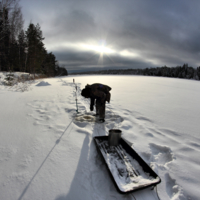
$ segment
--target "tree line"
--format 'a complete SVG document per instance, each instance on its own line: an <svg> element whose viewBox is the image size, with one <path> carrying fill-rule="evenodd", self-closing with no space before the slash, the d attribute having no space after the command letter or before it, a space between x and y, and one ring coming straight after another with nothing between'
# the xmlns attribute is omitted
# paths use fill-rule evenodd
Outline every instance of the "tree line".
<svg viewBox="0 0 200 200"><path fill-rule="evenodd" d="M21 8L19 5L19 0L1 0L0 3L0 71L14 71L27 72L31 74L43 74L49 77L57 75L67 75L67 71L65 68L59 67L59 64L55 56L52 52L49 53L46 49L43 41L44 41L43 33L39 24L34 25L31 21L26 31L23 28L24 21L22 15Z"/></svg>
<svg viewBox="0 0 200 200"><path fill-rule="evenodd" d="M154 76L170 77L175 78L180 78L189 79L200 80L200 67L195 68L187 66L189 65L187 64L183 64L183 66L171 67L164 66L162 67L153 68L137 69L116 69L112 70L112 69L107 70L93 71L88 72L72 73L75 74L116 74L135 75Z"/></svg>

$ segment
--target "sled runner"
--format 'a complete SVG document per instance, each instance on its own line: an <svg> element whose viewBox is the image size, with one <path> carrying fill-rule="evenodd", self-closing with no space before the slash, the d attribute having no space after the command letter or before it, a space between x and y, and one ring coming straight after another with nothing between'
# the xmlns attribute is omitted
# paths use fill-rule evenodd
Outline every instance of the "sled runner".
<svg viewBox="0 0 200 200"><path fill-rule="evenodd" d="M109 146L108 140L108 136L99 136L94 138L94 140L98 151L99 151L103 158L118 190L121 193L126 193L152 186L154 186L161 182L160 178L146 163L122 137L119 143L117 146Z"/></svg>

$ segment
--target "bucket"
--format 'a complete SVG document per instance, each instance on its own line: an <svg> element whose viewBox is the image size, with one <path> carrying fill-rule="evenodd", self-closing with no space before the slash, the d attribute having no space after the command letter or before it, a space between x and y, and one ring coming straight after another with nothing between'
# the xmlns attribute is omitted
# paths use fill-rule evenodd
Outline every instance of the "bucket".
<svg viewBox="0 0 200 200"><path fill-rule="evenodd" d="M108 142L110 146L117 146L118 145L121 138L121 133L122 131L118 129L110 129L109 131Z"/></svg>

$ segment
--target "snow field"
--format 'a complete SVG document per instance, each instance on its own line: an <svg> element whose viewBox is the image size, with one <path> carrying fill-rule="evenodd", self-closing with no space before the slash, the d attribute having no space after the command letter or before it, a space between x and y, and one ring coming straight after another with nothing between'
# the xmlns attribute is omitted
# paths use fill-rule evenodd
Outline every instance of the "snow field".
<svg viewBox="0 0 200 200"><path fill-rule="evenodd" d="M55 200L74 199L135 199L158 199L155 191L147 189L132 194L122 195L117 192L104 163L100 158L94 144L93 137L107 134L109 129L120 128L125 139L132 143L134 148L161 178L162 182L158 186L158 194L162 200L189 199L199 199L198 186L200 182L197 176L199 169L199 159L200 143L198 119L200 114L199 102L200 98L200 89L198 81L163 78L135 76L70 76L66 77L46 79L35 82L29 91L22 93L9 90L0 84L0 102L1 106L0 125L1 138L0 143L0 167L1 171L0 192L0 199L51 199ZM103 125L87 121L87 119L75 120L76 116L75 88L73 82L74 78L78 89L78 107L80 114L90 114L88 100L80 97L80 90L87 84L98 82L111 86L111 103L106 105L106 121Z"/></svg>

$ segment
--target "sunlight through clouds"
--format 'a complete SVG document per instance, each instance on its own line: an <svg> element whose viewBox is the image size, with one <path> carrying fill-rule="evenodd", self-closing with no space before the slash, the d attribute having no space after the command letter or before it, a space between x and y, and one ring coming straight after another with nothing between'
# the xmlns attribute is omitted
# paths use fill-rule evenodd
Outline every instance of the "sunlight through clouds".
<svg viewBox="0 0 200 200"><path fill-rule="evenodd" d="M105 40L101 40L97 43L94 42L92 43L81 44L80 47L84 50L89 51L87 50L94 52L94 54L99 54L98 64L103 65L104 65L104 56L107 56L109 58L111 57L108 55L113 54L117 52L111 47L107 45Z"/></svg>
<svg viewBox="0 0 200 200"><path fill-rule="evenodd" d="M138 53L127 50L122 50L120 53L121 56L132 57L136 58L134 57L140 57Z"/></svg>
<svg viewBox="0 0 200 200"><path fill-rule="evenodd" d="M199 31L200 17L200 1L172 1L174 0L167 1L147 0L141 1L127 0L123 1L89 0L85 1L75 0L71 1L39 0L32 1L20 0L25 21L25 27L27 27L31 21L35 24L40 23L45 39L45 45L48 50L54 53L58 61L64 65L69 71L76 69L84 71L93 67L95 70L100 67L106 69L119 68L139 68L160 67L165 65L169 67L173 67L187 63L191 66L195 67L199 67L200 37Z"/></svg>
<svg viewBox="0 0 200 200"><path fill-rule="evenodd" d="M91 50L98 53L102 53L105 54L103 53L109 54L114 53L116 52L112 49L103 44L99 45L84 44L83 44L80 46L86 50Z"/></svg>

